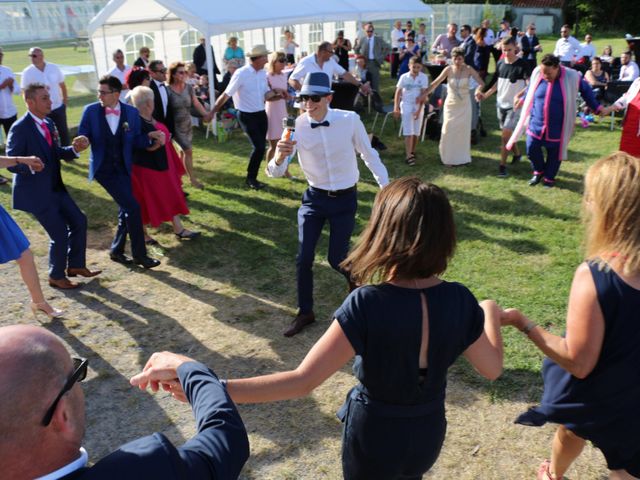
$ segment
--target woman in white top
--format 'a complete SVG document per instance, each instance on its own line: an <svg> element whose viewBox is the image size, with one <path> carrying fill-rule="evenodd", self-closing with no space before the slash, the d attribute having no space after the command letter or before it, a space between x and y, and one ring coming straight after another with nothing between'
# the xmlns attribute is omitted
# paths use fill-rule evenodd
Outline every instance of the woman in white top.
<svg viewBox="0 0 640 480"><path fill-rule="evenodd" d="M300 46L294 41L294 34L289 30L285 30L284 35L285 35L284 44L284 50L286 55L287 63L290 64L295 64L295 49Z"/></svg>

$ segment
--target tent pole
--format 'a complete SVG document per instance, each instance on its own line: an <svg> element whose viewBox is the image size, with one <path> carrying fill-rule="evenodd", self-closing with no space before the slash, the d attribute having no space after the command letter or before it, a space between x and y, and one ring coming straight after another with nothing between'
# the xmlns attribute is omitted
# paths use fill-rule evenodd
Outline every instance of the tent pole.
<svg viewBox="0 0 640 480"><path fill-rule="evenodd" d="M164 24L166 16L163 16L160 21L161 21L161 31L162 43L163 51L164 65L168 65L167 55L166 48L165 33Z"/></svg>
<svg viewBox="0 0 640 480"><path fill-rule="evenodd" d="M107 48L106 37L106 33L105 28L103 23L102 30L102 34L103 46L105 58L105 72L109 72L109 58ZM96 71L97 77L99 78L102 76L97 72L99 71Z"/></svg>
<svg viewBox="0 0 640 480"><path fill-rule="evenodd" d="M212 50L211 43L211 37L208 31L205 36L205 52L206 56L207 70L209 73L208 78L210 97L210 110L213 110L216 100L216 95L214 87L214 80L215 70L213 66L213 59L211 54ZM212 125L212 132L214 136L217 136L217 122L215 114L211 121Z"/></svg>
<svg viewBox="0 0 640 480"><path fill-rule="evenodd" d="M429 40L429 44L432 44L435 40L435 19L433 14L430 15L431 19L431 37Z"/></svg>

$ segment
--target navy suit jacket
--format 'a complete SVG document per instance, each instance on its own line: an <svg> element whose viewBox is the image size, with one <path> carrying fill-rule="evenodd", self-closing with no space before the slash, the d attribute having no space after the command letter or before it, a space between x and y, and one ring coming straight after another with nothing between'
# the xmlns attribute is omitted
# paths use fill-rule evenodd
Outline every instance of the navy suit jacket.
<svg viewBox="0 0 640 480"><path fill-rule="evenodd" d="M197 424L198 433L181 447L177 448L162 434L158 433L135 440L122 446L90 467L85 467L62 478L66 480L138 480L142 479L227 480L237 479L244 464L249 456L249 444L247 434L241 418L228 394L213 372L201 363L189 362L180 366L178 373L182 386L193 409Z"/></svg>
<svg viewBox="0 0 640 480"><path fill-rule="evenodd" d="M520 38L521 40L522 58L528 61L529 54L533 54L533 62L536 62L537 51L534 50L535 47L539 45L538 37L534 35L531 40L525 35Z"/></svg>
<svg viewBox="0 0 640 480"><path fill-rule="evenodd" d="M66 191L61 176L60 159L69 160L76 158L72 146L61 147L55 126L49 118L44 118L52 135L52 146L49 146L32 116L28 112L14 123L9 132L6 153L10 156L37 156L44 162L45 167L42 171L32 174L28 167L22 164L8 168L15 174L13 182L13 208L33 213L38 213L47 209L52 201L53 188L56 183L62 190Z"/></svg>
<svg viewBox="0 0 640 480"><path fill-rule="evenodd" d="M83 112L78 130L78 135L84 135L89 139L91 146L91 151L89 163L89 180L93 179L98 171L104 159L108 138L104 136L105 109L97 102L86 106ZM122 157L126 168L130 175L133 162L133 147L143 149L149 147L151 143L146 135L141 132L141 120L137 109L120 101L121 116L117 133L123 135L122 140L123 148Z"/></svg>

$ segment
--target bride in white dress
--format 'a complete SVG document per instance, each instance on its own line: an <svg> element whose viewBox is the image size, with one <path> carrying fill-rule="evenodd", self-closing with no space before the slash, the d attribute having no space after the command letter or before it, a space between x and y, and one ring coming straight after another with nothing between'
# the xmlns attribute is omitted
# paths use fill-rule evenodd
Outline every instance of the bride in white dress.
<svg viewBox="0 0 640 480"><path fill-rule="evenodd" d="M475 69L465 64L464 59L464 49L457 47L452 50L452 65L446 67L428 89L427 96L446 79L447 83L447 95L443 109L443 119L439 150L442 163L447 166L462 165L471 163L470 144L472 113L471 102L469 92L469 81L471 76L479 85L476 90L476 96L485 84Z"/></svg>

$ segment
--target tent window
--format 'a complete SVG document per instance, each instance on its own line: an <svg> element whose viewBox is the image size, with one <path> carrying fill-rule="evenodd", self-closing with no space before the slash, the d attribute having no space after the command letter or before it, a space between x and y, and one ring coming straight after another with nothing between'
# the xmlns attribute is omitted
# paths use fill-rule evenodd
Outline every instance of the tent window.
<svg viewBox="0 0 640 480"><path fill-rule="evenodd" d="M323 23L310 23L309 26L309 38L308 45L309 52L316 52L318 45L324 40Z"/></svg>
<svg viewBox="0 0 640 480"><path fill-rule="evenodd" d="M183 61L191 61L193 54L194 49L199 45L199 39L203 36L197 30L193 29L189 29L180 32L180 40L182 57L181 57Z"/></svg>
<svg viewBox="0 0 640 480"><path fill-rule="evenodd" d="M155 59L154 38L152 33L137 33L129 36L124 39L125 51L125 59L127 64L132 65L139 56L139 49L144 46L148 47L150 50L150 59Z"/></svg>
<svg viewBox="0 0 640 480"><path fill-rule="evenodd" d="M343 21L336 21L335 24L335 30L336 32L340 30L344 30L345 28L345 22Z"/></svg>

